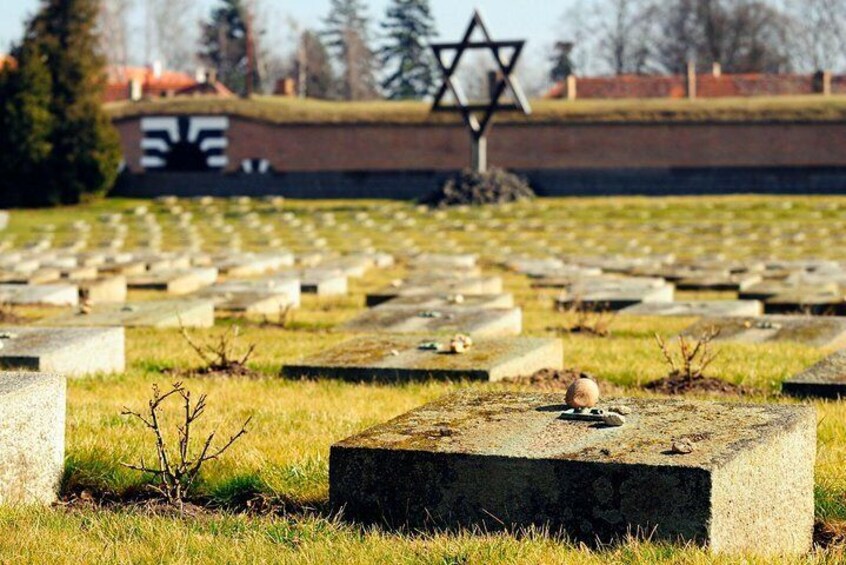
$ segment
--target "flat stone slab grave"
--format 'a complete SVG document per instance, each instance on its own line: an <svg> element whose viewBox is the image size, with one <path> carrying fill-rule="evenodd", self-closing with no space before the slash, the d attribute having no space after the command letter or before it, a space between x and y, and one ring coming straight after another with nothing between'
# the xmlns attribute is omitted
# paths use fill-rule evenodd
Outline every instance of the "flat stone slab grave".
<svg viewBox="0 0 846 565"><path fill-rule="evenodd" d="M115 275L101 277L89 280L79 281L80 298L87 301L92 304L113 303L122 303L126 301L127 297L127 284L126 277L122 275Z"/></svg>
<svg viewBox="0 0 846 565"><path fill-rule="evenodd" d="M726 317L704 318L683 331L682 335L696 338L714 327L721 331L715 339L721 341L734 341L744 343L759 343L785 341L790 341L817 347L831 347L846 345L846 317L822 317L766 315L751 317Z"/></svg>
<svg viewBox="0 0 846 565"><path fill-rule="evenodd" d="M751 405L666 399L614 399L600 405L626 404L632 411L623 427L609 427L597 422L564 420L565 394L464 391L441 399L333 445L330 452L330 502L334 508L344 508L344 518L371 524L386 524L395 528L474 528L490 530L548 526L587 543L611 541L629 534L706 545L714 552L746 552L772 555L805 553L811 548L814 517L814 467L816 448L816 419L814 407L790 405ZM696 446L690 454L674 454L672 443L686 438Z"/></svg>
<svg viewBox="0 0 846 565"><path fill-rule="evenodd" d="M219 272L214 268L196 268L191 270L177 271L155 271L140 275L129 277L127 283L130 290L152 290L161 291L171 294L180 295L192 293L203 287L214 284Z"/></svg>
<svg viewBox="0 0 846 565"><path fill-rule="evenodd" d="M639 316L668 316L688 317L741 316L757 316L763 314L763 307L761 302L757 301L714 300L710 301L655 302L651 303L641 303L621 310L620 314Z"/></svg>
<svg viewBox="0 0 846 565"><path fill-rule="evenodd" d="M371 307L376 306L391 300L402 297L437 294L454 295L460 294L466 297L472 295L501 294L503 290L502 277L494 276L448 277L439 276L431 277L427 276L411 278L394 285L388 286L366 295L366 306Z"/></svg>
<svg viewBox="0 0 846 565"><path fill-rule="evenodd" d="M606 310L617 311L641 303L663 303L672 302L674 298L675 288L672 284L664 284L656 286L646 283L621 281L618 283L602 284L594 286L588 285L574 287L556 299L556 307L561 308L572 308L592 310Z"/></svg>
<svg viewBox="0 0 846 565"><path fill-rule="evenodd" d="M40 305L63 306L76 306L79 302L79 291L77 285L64 284L23 285L7 284L0 284L0 301L18 305Z"/></svg>
<svg viewBox="0 0 846 565"><path fill-rule="evenodd" d="M834 315L841 316L846 315L846 295L841 291L835 292L819 292L815 293L801 292L793 292L771 296L764 301L764 311L769 314L799 314L822 315Z"/></svg>
<svg viewBox="0 0 846 565"><path fill-rule="evenodd" d="M783 384L782 392L792 396L805 397L815 397L835 399L846 398L846 350L841 350L829 356L810 368L786 380Z"/></svg>
<svg viewBox="0 0 846 565"><path fill-rule="evenodd" d="M456 294L436 294L419 294L397 297L380 304L378 308L405 307L413 306L421 309L434 310L451 307L460 308L514 308L514 298L510 293L490 294L474 294L470 295Z"/></svg>
<svg viewBox="0 0 846 565"><path fill-rule="evenodd" d="M368 336L353 339L298 363L284 366L282 373L287 378L332 378L350 381L396 382L433 379L498 381L506 378L530 375L541 369L563 369L563 346L561 340L546 338L494 338L475 340L473 346L463 354L452 354L419 348L424 339L408 336Z"/></svg>
<svg viewBox="0 0 846 565"><path fill-rule="evenodd" d="M19 370L54 373L66 376L82 376L99 372L106 373L122 372L125 368L125 333L123 327L103 328L58 328L36 327L2 327L0 331L0 370Z"/></svg>
<svg viewBox="0 0 846 565"><path fill-rule="evenodd" d="M436 310L425 310L415 307L404 307L398 306L386 308L378 307L367 310L340 327L342 330L358 332L389 333L409 333L432 334L463 333L478 337L492 337L518 335L522 332L522 312L520 308L501 309L481 308L443 308Z"/></svg>
<svg viewBox="0 0 846 565"><path fill-rule="evenodd" d="M56 500L64 468L66 404L66 381L64 377L53 374L0 372L0 469L0 505L37 504L48 505Z"/></svg>
<svg viewBox="0 0 846 565"><path fill-rule="evenodd" d="M337 271L330 270L326 271L307 269L301 272L300 276L301 292L307 294L314 294L320 296L339 296L346 295L348 291L348 277Z"/></svg>
<svg viewBox="0 0 846 565"><path fill-rule="evenodd" d="M115 304L95 305L89 314L76 313L68 316L44 319L38 325L55 326L97 327L108 326L141 327L153 327L157 328L176 327L210 327L214 326L214 301L206 299L175 299L128 303L123 305Z"/></svg>

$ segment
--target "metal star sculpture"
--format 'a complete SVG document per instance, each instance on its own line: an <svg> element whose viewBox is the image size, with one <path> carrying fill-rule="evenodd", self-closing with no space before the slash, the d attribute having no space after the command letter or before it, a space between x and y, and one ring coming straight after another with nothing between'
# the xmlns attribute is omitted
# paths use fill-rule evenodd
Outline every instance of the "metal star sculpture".
<svg viewBox="0 0 846 565"><path fill-rule="evenodd" d="M479 12L474 11L471 21L461 41L457 43L444 43L430 44L443 77L443 82L435 95L432 108L432 112L459 112L470 132L473 145L472 165L475 171L483 173L486 169L486 135L491 125L493 116L500 111L520 111L526 115L531 113L530 105L517 79L512 74L525 44L524 40L500 41L493 41L486 25ZM490 100L485 104L473 103L468 100L454 76L462 56L466 51L490 49L499 68L496 83L492 85ZM511 91L514 101L510 103L501 103L501 99L507 91ZM450 64L444 60L443 53L455 51L455 55ZM450 92L455 100L455 104L444 104L446 93ZM484 41L473 41L472 36L477 29L481 32ZM512 50L510 60L505 56L507 50Z"/></svg>

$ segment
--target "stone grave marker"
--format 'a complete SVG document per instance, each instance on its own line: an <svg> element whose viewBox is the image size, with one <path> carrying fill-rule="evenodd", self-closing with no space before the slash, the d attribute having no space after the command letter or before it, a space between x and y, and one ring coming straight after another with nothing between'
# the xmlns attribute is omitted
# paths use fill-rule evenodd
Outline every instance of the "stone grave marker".
<svg viewBox="0 0 846 565"><path fill-rule="evenodd" d="M60 284L26 285L0 284L0 301L16 305L39 305L62 306L76 306L79 302L79 291L76 285L58 283Z"/></svg>
<svg viewBox="0 0 846 565"><path fill-rule="evenodd" d="M304 269L300 271L301 292L307 294L314 294L320 296L339 296L346 295L348 291L348 282L347 277L337 270L325 270L318 268L312 268L310 269Z"/></svg>
<svg viewBox="0 0 846 565"><path fill-rule="evenodd" d="M705 271L701 271L686 277L682 278L675 283L678 290L702 291L731 291L735 292L746 289L762 281L761 275L753 273L740 273L736 274L725 271L715 272Z"/></svg>
<svg viewBox="0 0 846 565"><path fill-rule="evenodd" d="M425 270L430 269L460 270L465 269L475 269L477 260L476 255L466 254L448 254L424 253L409 260L409 267L413 269L421 269Z"/></svg>
<svg viewBox="0 0 846 565"><path fill-rule="evenodd" d="M64 471L66 402L66 378L56 375L29 373L0 373L0 468L0 506L5 505L51 504L55 501Z"/></svg>
<svg viewBox="0 0 846 565"><path fill-rule="evenodd" d="M811 292L795 291L769 297L764 302L764 311L768 314L796 314L827 315L846 316L846 296L842 291L832 292Z"/></svg>
<svg viewBox="0 0 846 565"><path fill-rule="evenodd" d="M640 278L630 278L626 279L600 279L581 281L572 285L556 299L556 307L563 309L572 308L594 310L619 310L641 303L665 303L673 301L675 288L672 284L665 283L662 279Z"/></svg>
<svg viewBox="0 0 846 565"><path fill-rule="evenodd" d="M387 308L372 308L360 314L340 327L344 331L382 333L409 333L432 334L462 333L477 337L492 337L518 335L522 332L522 312L520 308L499 309L485 308L443 308L436 310L426 310L412 306L404 307L399 306Z"/></svg>
<svg viewBox="0 0 846 565"><path fill-rule="evenodd" d="M364 336L349 341L297 363L284 366L282 373L287 378L331 378L352 381L396 382L433 379L498 381L506 378L530 375L541 369L563 369L563 347L560 340L544 338L493 338L476 340L466 352L461 354L445 353L421 347L422 339L411 336ZM433 345L438 340L431 340L427 345Z"/></svg>
<svg viewBox="0 0 846 565"><path fill-rule="evenodd" d="M707 301L657 302L636 304L620 311L620 314L640 316L663 316L696 317L745 316L760 316L763 312L763 306L760 301L722 300Z"/></svg>
<svg viewBox="0 0 846 565"><path fill-rule="evenodd" d="M203 290L197 295L214 300L216 311L229 314L258 315L270 315L279 314L284 308L295 308L300 306L300 281L296 278L289 278L277 277L260 280L238 281L228 281L214 285Z"/></svg>
<svg viewBox="0 0 846 565"><path fill-rule="evenodd" d="M404 296L400 296L379 304L378 308L403 307L412 306L424 310L437 310L450 307L475 309L482 308L514 308L514 296L508 293L494 294L473 294L469 295L457 294L434 294L415 294Z"/></svg>
<svg viewBox="0 0 846 565"><path fill-rule="evenodd" d="M125 344L124 329L119 327L107 328L59 328L37 327L0 327L0 370L20 370L60 374L66 376L82 376L100 372L107 373L122 372L125 368Z"/></svg>
<svg viewBox="0 0 846 565"><path fill-rule="evenodd" d="M480 528L485 531L549 526L585 543L609 542L631 533L657 540L688 542L708 546L714 553L748 553L776 556L805 554L811 547L814 518L814 470L817 424L814 407L704 402L670 399L613 399L598 405L623 404L631 410L623 426L613 427L596 422L564 419L565 394L483 392L470 390L450 395L333 445L330 452L330 502L334 508L344 508L344 518L370 524L413 528ZM672 446L683 439L695 446L690 453L678 453Z"/></svg>
<svg viewBox="0 0 846 565"><path fill-rule="evenodd" d="M810 368L788 379L783 383L782 392L791 396L824 398L835 399L846 398L846 349L834 353Z"/></svg>
<svg viewBox="0 0 846 565"><path fill-rule="evenodd" d="M132 290L152 290L165 292L169 294L181 295L193 293L203 287L213 284L217 278L218 270L212 267L205 268L192 268L187 270L167 271L155 271L140 275L128 277L127 282L128 288Z"/></svg>
<svg viewBox="0 0 846 565"><path fill-rule="evenodd" d="M473 295L482 295L501 294L503 287L501 278L497 276L452 277L448 276L413 276L408 279L398 281L375 292L366 294L366 303L368 307L376 306L399 297L439 294L444 295L456 295L460 294L466 297Z"/></svg>
<svg viewBox="0 0 846 565"><path fill-rule="evenodd" d="M51 318L39 321L38 325L61 327L95 327L112 326L164 328L181 326L206 328L214 326L214 301L207 299L184 298L180 299L147 301L124 304L109 304L95 305L89 314L78 312L68 316Z"/></svg>
<svg viewBox="0 0 846 565"><path fill-rule="evenodd" d="M739 290L738 295L740 299L765 301L775 296L792 294L797 295L807 295L809 296L821 294L837 293L839 289L836 283L829 283L812 285L808 285L789 283L783 280L766 280L743 289Z"/></svg>
<svg viewBox="0 0 846 565"><path fill-rule="evenodd" d="M122 275L115 275L113 276L105 276L90 280L79 281L79 287L80 299L84 300L91 304L114 303L122 303L127 301L127 284L126 277Z"/></svg>
<svg viewBox="0 0 846 565"><path fill-rule="evenodd" d="M712 328L717 328L721 333L714 339L722 341L734 341L744 343L760 343L784 341L790 341L817 347L833 347L846 345L846 317L824 317L765 315L752 317L726 317L704 318L682 332L682 335L697 338Z"/></svg>

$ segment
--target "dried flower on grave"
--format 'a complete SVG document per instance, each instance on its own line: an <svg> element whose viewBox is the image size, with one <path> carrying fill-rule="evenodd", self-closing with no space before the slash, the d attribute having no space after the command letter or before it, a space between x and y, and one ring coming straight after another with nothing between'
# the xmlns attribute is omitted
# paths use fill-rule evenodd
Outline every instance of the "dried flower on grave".
<svg viewBox="0 0 846 565"><path fill-rule="evenodd" d="M247 367L247 363L255 350L257 344L250 344L242 354L235 353L238 349L237 341L240 335L240 327L236 325L231 326L207 343L199 343L194 340L184 326L180 325L181 336L202 360L205 365L197 372L201 374L215 374L231 376L248 375L253 373Z"/></svg>
<svg viewBox="0 0 846 565"><path fill-rule="evenodd" d="M673 352L661 336L655 333L655 339L663 357L670 370L669 377L689 380L703 378L705 370L711 365L718 355L718 351L711 350L711 345L714 339L719 335L720 331L718 327L710 327L702 333L698 339L692 339L680 334L678 338L678 345L677 352Z"/></svg>
<svg viewBox="0 0 846 565"><path fill-rule="evenodd" d="M204 413L207 405L207 396L203 394L193 401L191 393L179 381L164 393L154 384L146 413L141 413L125 408L121 415L132 417L140 421L154 436L157 459L154 464L146 462L143 456L138 464L121 463L124 467L153 475L154 484L148 485L150 489L162 497L167 503L177 505L181 508L190 495L204 464L209 461L217 459L246 433L251 417L246 420L237 432L232 435L219 447L213 447L216 431L212 433L199 443L199 449L192 449L193 426ZM164 431L162 409L165 402L170 399L181 399L182 407L182 422L176 427L177 433L175 445L169 445L168 438Z"/></svg>
<svg viewBox="0 0 846 565"><path fill-rule="evenodd" d="M604 308L591 308L587 306L578 298L566 304L556 300L555 309L574 321L561 326L549 327L547 331L553 331L559 334L573 334L578 333L596 337L608 337L612 334L610 328L616 318L617 313Z"/></svg>

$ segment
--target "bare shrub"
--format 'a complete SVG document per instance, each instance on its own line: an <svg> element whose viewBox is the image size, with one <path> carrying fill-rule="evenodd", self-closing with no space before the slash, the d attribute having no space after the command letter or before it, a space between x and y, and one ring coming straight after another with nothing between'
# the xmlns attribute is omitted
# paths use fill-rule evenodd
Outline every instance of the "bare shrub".
<svg viewBox="0 0 846 565"><path fill-rule="evenodd" d="M655 339L666 363L670 369L670 377L686 379L695 379L702 378L706 369L710 366L717 357L719 352L711 350L711 343L720 333L719 328L713 327L704 331L699 338L691 339L684 336L678 336L678 349L677 353L670 351L670 348L660 335L655 334Z"/></svg>
<svg viewBox="0 0 846 565"><path fill-rule="evenodd" d="M237 341L240 335L240 326L234 325L228 328L216 338L207 343L199 343L194 340L184 326L180 326L181 336L202 360L204 365L198 372L199 374L246 375L251 375L252 372L246 365L255 350L257 344L250 344L244 353L235 353L238 349Z"/></svg>
<svg viewBox="0 0 846 565"><path fill-rule="evenodd" d="M234 434L218 449L211 446L217 432L213 432L201 443L202 447L195 454L191 447L192 437L192 426L205 413L207 396L203 394L193 403L190 391L177 381L167 392L162 393L155 383L152 388L153 396L149 401L147 414L143 414L125 408L121 415L137 418L154 434L157 457L157 465L149 465L142 456L139 464L121 463L124 467L153 475L156 482L149 487L170 504L182 506L195 484L204 463L218 458L246 433L251 417L247 419L238 431ZM183 406L183 421L177 428L178 439L175 446L169 446L162 428L161 415L162 404L170 398L181 398Z"/></svg>

